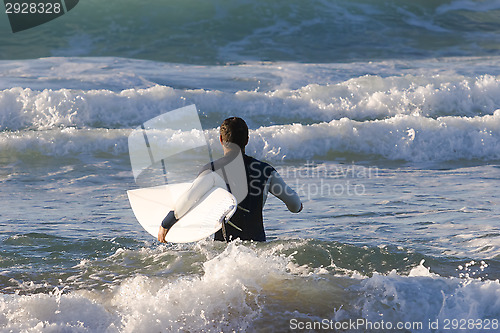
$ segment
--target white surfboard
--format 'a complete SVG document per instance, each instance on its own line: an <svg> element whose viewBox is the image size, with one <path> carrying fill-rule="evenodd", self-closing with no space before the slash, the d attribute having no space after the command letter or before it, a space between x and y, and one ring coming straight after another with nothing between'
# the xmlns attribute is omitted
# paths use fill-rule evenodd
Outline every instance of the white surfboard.
<svg viewBox="0 0 500 333"><path fill-rule="evenodd" d="M228 219L233 215L237 207L237 202L234 196L226 190L219 187L214 187L205 194L197 204L193 207L171 227L166 236L166 242L183 243L198 241L205 238L215 233L221 228L225 218ZM174 205L179 197L190 188L191 183L179 183L132 190L127 191L130 204L137 219L143 228L149 233L156 238L162 221L167 214L173 209Z"/></svg>

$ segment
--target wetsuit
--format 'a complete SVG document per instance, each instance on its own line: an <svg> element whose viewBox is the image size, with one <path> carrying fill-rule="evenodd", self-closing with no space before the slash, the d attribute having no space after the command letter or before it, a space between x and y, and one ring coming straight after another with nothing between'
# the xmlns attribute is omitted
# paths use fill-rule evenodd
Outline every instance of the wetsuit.
<svg viewBox="0 0 500 333"><path fill-rule="evenodd" d="M238 208L234 215L230 219L232 223L241 229L241 231L228 224L225 225L227 240L233 240L237 238L244 240L265 241L266 237L264 229L262 211L269 192L281 199L287 206L290 211L295 212L300 211L301 205L300 197L289 187L285 183L274 168L270 165L247 155L243 155L243 159L248 185L248 194L243 201L238 204ZM215 240L225 241L223 233L220 229L215 235Z"/></svg>

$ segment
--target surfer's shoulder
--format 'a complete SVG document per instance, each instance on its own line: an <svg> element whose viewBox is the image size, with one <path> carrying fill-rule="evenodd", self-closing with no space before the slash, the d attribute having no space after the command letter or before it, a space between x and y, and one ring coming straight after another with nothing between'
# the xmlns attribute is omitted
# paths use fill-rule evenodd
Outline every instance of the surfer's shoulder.
<svg viewBox="0 0 500 333"><path fill-rule="evenodd" d="M267 177L270 177L273 172L276 172L275 168L270 164L266 162L257 159L251 156L249 156L245 154L244 159L245 163L250 170L257 171L257 170L261 173Z"/></svg>

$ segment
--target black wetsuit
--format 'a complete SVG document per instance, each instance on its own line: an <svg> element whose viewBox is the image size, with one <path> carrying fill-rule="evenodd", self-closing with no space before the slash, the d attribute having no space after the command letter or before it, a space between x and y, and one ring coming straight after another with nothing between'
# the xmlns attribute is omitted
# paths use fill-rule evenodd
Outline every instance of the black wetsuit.
<svg viewBox="0 0 500 333"><path fill-rule="evenodd" d="M269 178L275 170L272 166L247 155L243 155L243 159L248 183L248 194L243 201L238 204L238 208L235 213L231 218L231 222L242 230L241 232L229 224L225 224L226 234L228 240L233 240L238 238L244 240L265 241L266 239L263 222L263 209L265 188ZM215 235L215 240L225 241L222 230L219 230Z"/></svg>

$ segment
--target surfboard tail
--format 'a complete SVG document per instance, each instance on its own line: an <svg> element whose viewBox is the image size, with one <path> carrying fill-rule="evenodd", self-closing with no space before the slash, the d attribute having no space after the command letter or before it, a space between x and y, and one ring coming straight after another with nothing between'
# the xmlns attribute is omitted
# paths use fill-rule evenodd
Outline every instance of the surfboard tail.
<svg viewBox="0 0 500 333"><path fill-rule="evenodd" d="M237 205L236 198L226 190L219 187L215 187L206 193L204 197L181 218L172 227L167 234L166 239L167 242L181 243L194 242L205 238L213 234L222 228L224 221L230 218L235 213ZM157 237L159 227L163 219L173 208L178 197L191 187L191 183L179 183L181 184L165 185L154 187L126 191L133 211L138 221L145 230L154 237Z"/></svg>

